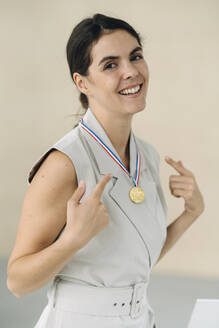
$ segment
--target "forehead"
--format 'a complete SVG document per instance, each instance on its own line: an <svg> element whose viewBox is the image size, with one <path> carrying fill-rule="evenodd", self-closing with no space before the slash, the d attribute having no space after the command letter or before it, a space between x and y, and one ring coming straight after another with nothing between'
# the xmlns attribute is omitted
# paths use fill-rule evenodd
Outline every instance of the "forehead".
<svg viewBox="0 0 219 328"><path fill-rule="evenodd" d="M137 46L139 46L137 39L125 30L117 30L110 32L101 36L97 43L93 45L91 52L91 56L93 60L94 61L98 61L103 57L110 55L115 55L116 56L121 55L125 55L129 54L131 50Z"/></svg>

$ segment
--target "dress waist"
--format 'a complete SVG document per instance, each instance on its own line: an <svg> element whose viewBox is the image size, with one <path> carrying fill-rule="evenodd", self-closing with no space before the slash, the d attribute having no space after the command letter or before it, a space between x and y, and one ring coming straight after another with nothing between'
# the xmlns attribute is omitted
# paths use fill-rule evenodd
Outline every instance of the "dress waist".
<svg viewBox="0 0 219 328"><path fill-rule="evenodd" d="M106 316L118 316L125 315L130 316L133 318L149 313L148 309L153 312L147 300L147 290L148 282L143 281L127 287L100 287L88 285L76 284L76 283L61 279L62 278L56 276L48 292L48 296L49 304L54 308L56 307L63 310L84 314Z"/></svg>

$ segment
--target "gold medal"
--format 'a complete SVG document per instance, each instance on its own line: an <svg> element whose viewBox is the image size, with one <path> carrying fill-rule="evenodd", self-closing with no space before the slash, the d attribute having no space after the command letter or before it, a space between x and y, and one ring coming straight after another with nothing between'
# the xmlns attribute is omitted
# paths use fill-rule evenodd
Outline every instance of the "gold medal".
<svg viewBox="0 0 219 328"><path fill-rule="evenodd" d="M141 203L144 199L144 190L143 192L142 188L138 187L134 187L130 190L129 195L130 199L135 203Z"/></svg>

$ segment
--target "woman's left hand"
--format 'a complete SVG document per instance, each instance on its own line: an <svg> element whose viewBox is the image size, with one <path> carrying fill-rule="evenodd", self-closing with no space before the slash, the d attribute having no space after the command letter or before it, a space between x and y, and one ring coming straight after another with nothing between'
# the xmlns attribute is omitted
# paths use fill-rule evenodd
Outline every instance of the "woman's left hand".
<svg viewBox="0 0 219 328"><path fill-rule="evenodd" d="M191 171L184 167L182 162L180 161L177 162L170 158L165 157L166 162L174 168L180 175L171 175L169 178L169 187L172 195L176 197L183 197L185 201L184 207L186 212L195 217L198 217L204 210L204 202L203 197L200 191L196 182L194 174Z"/></svg>

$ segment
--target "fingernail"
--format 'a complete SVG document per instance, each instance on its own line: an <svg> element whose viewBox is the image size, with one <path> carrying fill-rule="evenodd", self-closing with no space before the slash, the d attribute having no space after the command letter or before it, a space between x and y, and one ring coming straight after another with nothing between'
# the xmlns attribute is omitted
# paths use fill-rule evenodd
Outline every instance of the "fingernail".
<svg viewBox="0 0 219 328"><path fill-rule="evenodd" d="M167 160L171 160L171 158L167 156L165 156L166 161Z"/></svg>
<svg viewBox="0 0 219 328"><path fill-rule="evenodd" d="M80 188L84 185L84 181L82 179L79 184L79 188Z"/></svg>

